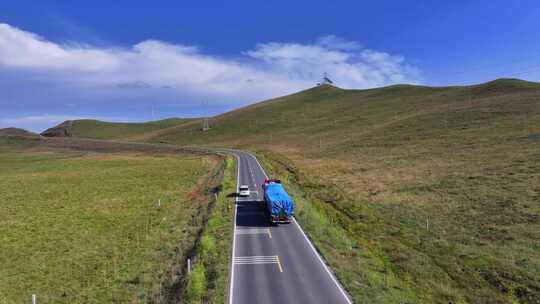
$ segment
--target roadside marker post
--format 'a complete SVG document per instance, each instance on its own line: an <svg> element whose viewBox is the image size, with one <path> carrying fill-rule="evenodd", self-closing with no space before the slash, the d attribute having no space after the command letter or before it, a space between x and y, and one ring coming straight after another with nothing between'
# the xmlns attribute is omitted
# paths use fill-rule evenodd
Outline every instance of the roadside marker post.
<svg viewBox="0 0 540 304"><path fill-rule="evenodd" d="M36 294L32 294L32 304L37 304L37 298Z"/></svg>
<svg viewBox="0 0 540 304"><path fill-rule="evenodd" d="M189 275L191 272L191 261L189 257L187 260L187 271Z"/></svg>

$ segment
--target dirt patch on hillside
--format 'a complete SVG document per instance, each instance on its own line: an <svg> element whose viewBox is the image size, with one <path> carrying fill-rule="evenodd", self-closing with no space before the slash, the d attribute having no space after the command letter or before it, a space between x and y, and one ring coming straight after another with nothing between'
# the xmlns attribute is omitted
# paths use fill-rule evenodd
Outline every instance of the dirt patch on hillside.
<svg viewBox="0 0 540 304"><path fill-rule="evenodd" d="M72 121L66 121L54 127L48 129L41 133L42 136L49 137L71 137L71 131L73 123Z"/></svg>

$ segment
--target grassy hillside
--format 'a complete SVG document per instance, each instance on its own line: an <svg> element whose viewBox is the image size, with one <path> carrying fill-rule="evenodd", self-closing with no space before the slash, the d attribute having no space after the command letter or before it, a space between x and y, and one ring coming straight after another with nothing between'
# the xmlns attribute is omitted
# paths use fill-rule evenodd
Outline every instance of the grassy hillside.
<svg viewBox="0 0 540 304"><path fill-rule="evenodd" d="M87 138L100 139L128 139L146 133L182 124L191 121L192 119L171 118L163 120L140 123L126 123L106 122L95 120L79 120L67 121L57 126L43 132L42 135L47 136L61 136Z"/></svg>
<svg viewBox="0 0 540 304"><path fill-rule="evenodd" d="M262 145L288 145L290 141L302 137L302 142L295 141L295 146L315 147L333 145L337 143L355 142L363 135L395 126L401 127L400 123L413 122L415 118L423 117L422 125L415 125L415 130L403 130L403 132L428 131L434 127L440 127L439 122L451 129L452 123L467 122L490 123L499 118L508 118L527 113L528 109L537 107L535 100L540 84L516 80L497 80L489 83L475 86L438 88L402 85L366 90L345 90L330 86L321 86L295 94L263 102L218 116L211 120L212 131L200 133L200 122L196 120L178 127L162 130L154 139L167 140L177 143L198 144L231 145L246 146L251 144ZM460 130L471 131L475 130L474 125L469 126L463 125ZM471 115L466 117L452 117L464 113ZM483 125L487 128L492 127L488 124ZM514 108L521 113L514 113Z"/></svg>
<svg viewBox="0 0 540 304"><path fill-rule="evenodd" d="M348 289L359 303L513 303L540 303L540 84L510 79L501 79L481 85L439 88L403 85L367 90L344 90L329 86L323 86L250 106L211 119L212 130L200 132L200 122L190 122L180 126L161 130L150 140L192 145L233 146L257 151L273 169L274 173L288 181L291 189L299 188L299 204L313 203L317 212L301 219L312 236L323 235L316 242ZM346 235L331 229L323 233L328 225L341 227ZM307 220L324 225L314 227Z"/></svg>
<svg viewBox="0 0 540 304"><path fill-rule="evenodd" d="M159 302L171 292L175 294L183 272L186 258L193 248L207 216L213 195L207 190L219 183L222 161L216 157L155 149L151 146L145 147L123 145L116 147L114 143L90 142L74 150L54 147L67 146L65 141L0 138L0 252L0 303L29 303L32 294L37 294L39 303L126 303ZM70 145L75 149L76 141Z"/></svg>
<svg viewBox="0 0 540 304"><path fill-rule="evenodd" d="M16 128L2 128L4 129L0 129L0 137L13 137L34 138L39 138L39 135L32 132L27 131L27 130Z"/></svg>

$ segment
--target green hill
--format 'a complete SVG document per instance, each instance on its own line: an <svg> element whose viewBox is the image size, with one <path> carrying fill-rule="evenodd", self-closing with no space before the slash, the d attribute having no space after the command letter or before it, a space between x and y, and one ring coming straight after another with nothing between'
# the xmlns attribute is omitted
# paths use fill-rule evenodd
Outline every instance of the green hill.
<svg viewBox="0 0 540 304"><path fill-rule="evenodd" d="M0 137L13 137L34 138L39 138L39 135L32 132L30 132L26 130L18 128L3 128L1 129L0 130Z"/></svg>
<svg viewBox="0 0 540 304"><path fill-rule="evenodd" d="M212 130L200 132L200 120L163 130L146 139L179 144L238 147L256 151L273 173L284 180L299 202L299 218L349 291L358 302L393 303L539 303L540 296L540 84L512 79L502 79L472 86L432 87L401 85L365 90L345 90L330 86L320 86L295 94L259 103L211 118Z"/></svg>
<svg viewBox="0 0 540 304"><path fill-rule="evenodd" d="M163 120L138 123L110 122L105 122L97 120L79 120L67 121L57 126L45 131L40 135L52 137L76 137L83 138L106 139L130 139L135 138L139 135L158 130L182 124L191 121L192 119L171 118Z"/></svg>
<svg viewBox="0 0 540 304"><path fill-rule="evenodd" d="M200 121L193 121L178 127L163 130L153 138L183 144L199 144L220 146L227 145L247 146L251 145L299 147L318 154L321 140L325 155L332 150L338 150L340 144L347 146L361 142L377 140L386 144L395 144L396 138L386 138L391 135L421 137L429 137L429 133L433 135L448 135L458 132L460 136L474 136L486 129L493 131L492 127L503 128L515 125L523 126L525 121L511 121L518 116L524 115L538 108L537 98L540 84L510 79L503 79L476 86L450 87L437 88L405 85L399 85L376 89L364 90L345 90L330 86L321 86L291 95L259 103L214 117L211 121L212 129L207 132L200 132ZM491 132L494 137L502 135Z"/></svg>

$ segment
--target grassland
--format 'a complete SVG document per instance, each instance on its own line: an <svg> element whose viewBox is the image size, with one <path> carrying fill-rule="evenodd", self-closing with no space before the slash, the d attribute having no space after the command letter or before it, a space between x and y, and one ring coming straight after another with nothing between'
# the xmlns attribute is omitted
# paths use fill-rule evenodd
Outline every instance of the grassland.
<svg viewBox="0 0 540 304"><path fill-rule="evenodd" d="M505 79L473 86L435 88L403 85L369 90L346 90L325 86L257 104L215 117L211 121L212 129L201 134L198 121L163 130L151 140L187 145L199 145L242 148L258 152L277 175L285 179L298 197L300 210L309 204L306 213L299 212L300 220L358 303L540 303L540 84ZM316 230L327 225L338 226L326 234Z"/></svg>
<svg viewBox="0 0 540 304"><path fill-rule="evenodd" d="M217 193L216 200L197 247L197 253L194 260L195 266L192 274L188 277L183 297L185 303L195 304L204 303L225 303L228 292L229 280L229 272L232 249L232 238L233 232L231 228L233 226L234 208L235 199L233 195L236 191L236 167L232 159L228 159L226 165L223 183Z"/></svg>
<svg viewBox="0 0 540 304"><path fill-rule="evenodd" d="M112 153L100 153L77 150L52 148L37 141L20 140L12 138L0 138L0 270L0 303L28 303L32 294L37 294L39 303L121 303L160 302L178 291L185 267L185 258L192 251L209 212L212 193L208 190L221 182L221 160L216 157L183 153L152 152L150 148L146 151L116 151Z"/></svg>

